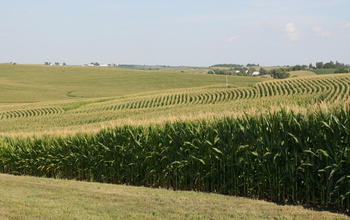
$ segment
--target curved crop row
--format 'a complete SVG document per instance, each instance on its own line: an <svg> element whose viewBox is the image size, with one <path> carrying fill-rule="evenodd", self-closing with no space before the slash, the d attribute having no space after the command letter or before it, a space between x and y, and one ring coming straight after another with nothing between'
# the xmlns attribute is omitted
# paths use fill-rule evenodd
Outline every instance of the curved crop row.
<svg viewBox="0 0 350 220"><path fill-rule="evenodd" d="M344 100L349 98L350 76L342 75L342 76L302 78L276 81L267 81L256 84L253 88L234 88L226 89L212 88L197 90L186 90L182 92L177 91L169 92L163 94L153 95L131 99L124 99L123 102L114 102L99 108L91 108L84 111L85 112L108 111L135 109L154 108L164 106L198 104L213 104L221 102L228 102L238 100L256 99L262 97L294 95L299 94L320 94L324 95L323 99L329 101Z"/></svg>
<svg viewBox="0 0 350 220"><path fill-rule="evenodd" d="M251 99L255 98L260 97L255 88L240 88L238 89L213 89L203 92L187 92L168 94L157 95L127 100L118 103L114 102L104 106L97 108L93 108L83 111L84 112L106 111L110 111L130 109L137 109L152 108L164 106L178 105L195 104L212 104L220 102L226 102L235 100L246 99Z"/></svg>
<svg viewBox="0 0 350 220"><path fill-rule="evenodd" d="M350 82L350 78L333 78L328 80L328 82L331 87L328 97L327 96L326 100L331 102L345 100L349 98L349 92Z"/></svg>
<svg viewBox="0 0 350 220"><path fill-rule="evenodd" d="M349 98L350 76L337 76L335 77L311 78L295 79L280 81L269 81L260 83L255 86L257 93L260 97L271 96L284 95L303 94L326 93L328 94L327 99L329 101L343 100Z"/></svg>
<svg viewBox="0 0 350 220"><path fill-rule="evenodd" d="M65 111L61 108L49 107L47 108L28 109L22 110L16 110L4 112L0 113L0 119L21 118L28 117L32 117L50 115L54 115L63 113Z"/></svg>

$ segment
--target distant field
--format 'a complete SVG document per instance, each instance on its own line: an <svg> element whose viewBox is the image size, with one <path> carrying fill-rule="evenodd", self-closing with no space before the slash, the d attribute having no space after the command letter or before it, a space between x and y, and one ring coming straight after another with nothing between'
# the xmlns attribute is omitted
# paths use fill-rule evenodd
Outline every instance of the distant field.
<svg viewBox="0 0 350 220"><path fill-rule="evenodd" d="M314 70L309 70L317 74L318 75L329 74L333 74L335 70L338 70L336 69L312 69Z"/></svg>
<svg viewBox="0 0 350 220"><path fill-rule="evenodd" d="M293 77L300 77L309 76L313 76L318 75L314 72L305 70L300 70L298 71L294 71L290 72L292 78Z"/></svg>
<svg viewBox="0 0 350 220"><path fill-rule="evenodd" d="M0 103L28 103L48 101L77 100L85 98L112 97L155 91L206 86L223 85L226 81L225 76L211 75L207 74L160 71L151 71L131 70L115 68L99 67L83 67L61 66L27 65L18 65L0 64L0 88L1 96ZM252 85L267 79L256 77L233 77L229 76L230 85L237 87Z"/></svg>

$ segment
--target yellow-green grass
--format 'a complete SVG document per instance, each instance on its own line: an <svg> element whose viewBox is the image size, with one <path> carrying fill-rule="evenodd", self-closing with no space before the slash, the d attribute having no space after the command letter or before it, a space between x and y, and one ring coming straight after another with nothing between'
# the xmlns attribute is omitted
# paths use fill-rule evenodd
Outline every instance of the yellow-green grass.
<svg viewBox="0 0 350 220"><path fill-rule="evenodd" d="M115 68L93 67L86 67L30 65L16 65L0 64L0 90L1 96L0 103L28 103L57 100L68 100L86 98L108 97L113 96L121 96L139 93L169 89L188 88L221 84L224 84L226 80L224 76L194 73L189 73L158 71L151 71L131 70ZM230 83L237 87L242 86L252 85L265 79L258 77L230 77Z"/></svg>
<svg viewBox="0 0 350 220"><path fill-rule="evenodd" d="M317 75L317 74L311 71L305 70L301 70L297 71L293 71L289 72L291 75L291 77L300 77L309 76L313 76Z"/></svg>
<svg viewBox="0 0 350 220"><path fill-rule="evenodd" d="M155 189L140 187L71 181L8 175L0 174L1 209L1 219L124 219L220 219L321 219L348 219L347 215L325 211L316 211L298 206L279 205L272 203L243 198L213 194L193 192L174 191L162 189Z"/></svg>

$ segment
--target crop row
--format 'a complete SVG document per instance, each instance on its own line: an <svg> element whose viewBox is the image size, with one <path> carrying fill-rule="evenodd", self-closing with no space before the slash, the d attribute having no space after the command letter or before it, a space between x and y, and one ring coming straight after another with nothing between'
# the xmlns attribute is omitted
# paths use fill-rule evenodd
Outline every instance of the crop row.
<svg viewBox="0 0 350 220"><path fill-rule="evenodd" d="M81 134L70 137L54 137L19 139L8 138L1 143L0 152L0 172L105 182L168 188L174 189L213 192L258 198L281 202L314 205L348 211L350 210L350 113L349 109L343 108L325 112L320 111L307 114L299 114L284 110L266 115L255 116L229 117L214 120L182 121L160 125L131 126L129 125L103 130L96 134Z"/></svg>
<svg viewBox="0 0 350 220"><path fill-rule="evenodd" d="M3 119L17 118L30 117L40 116L51 115L61 114L65 111L61 108L49 107L47 108L38 108L34 109L18 110L9 111L0 113L0 120Z"/></svg>
<svg viewBox="0 0 350 220"><path fill-rule="evenodd" d="M109 103L99 108L94 108L86 111L110 111L130 109L153 108L163 106L197 104L212 104L237 100L253 99L263 97L280 96L300 94L320 94L324 100L331 102L345 100L349 98L350 82L350 77L345 75L344 76L332 77L322 77L306 78L275 81L267 81L257 84L251 88L210 89L206 90L198 91L176 92L132 99L121 102Z"/></svg>
<svg viewBox="0 0 350 220"><path fill-rule="evenodd" d="M169 91L166 93L135 97L123 98L92 105L87 105L82 108L76 108L70 113L83 113L113 111L135 109L147 109L165 106L183 105L204 104L211 104L227 102L238 100L249 100L263 97L290 96L300 94L316 94L318 101L326 101L331 102L347 100L350 96L350 75L333 76L304 78L297 78L286 80L276 80L257 83L254 87L238 88L211 88L198 90L194 89L181 91ZM0 113L0 120L3 119L29 117L37 116L63 114L64 110L60 108L39 108L35 109L11 111Z"/></svg>
<svg viewBox="0 0 350 220"><path fill-rule="evenodd" d="M155 107L177 105L196 104L213 104L219 102L224 102L231 101L239 99L250 99L255 97L255 93L254 88L243 88L241 89L231 89L223 90L225 89L217 90L211 90L203 92L179 93L166 94L156 95L150 97L133 99L129 101L125 101L121 103L109 104L105 106L98 108L94 108L88 111L110 111L130 109L153 108Z"/></svg>
<svg viewBox="0 0 350 220"><path fill-rule="evenodd" d="M327 94L327 100L331 101L347 99L349 97L350 77L348 76L342 76L340 77L324 77L296 79L280 81L272 81L264 82L256 84L255 88L256 88L260 97L264 97L280 95L310 94L321 93Z"/></svg>

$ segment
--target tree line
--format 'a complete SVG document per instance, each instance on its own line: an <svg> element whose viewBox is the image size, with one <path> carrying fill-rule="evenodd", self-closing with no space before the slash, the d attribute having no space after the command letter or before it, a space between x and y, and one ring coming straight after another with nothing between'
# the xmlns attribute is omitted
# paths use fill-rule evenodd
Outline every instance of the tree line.
<svg viewBox="0 0 350 220"><path fill-rule="evenodd" d="M237 67L226 69L212 69L208 71L208 74L228 75L245 76L252 75L254 72L259 71L259 75L264 75L268 74L268 71L266 69L262 68L261 68L258 70L251 66L250 67L246 67L240 66L242 67Z"/></svg>
<svg viewBox="0 0 350 220"><path fill-rule="evenodd" d="M66 63L65 62L61 64L58 62L53 63L49 62L45 62L44 65L66 65Z"/></svg>
<svg viewBox="0 0 350 220"><path fill-rule="evenodd" d="M335 63L332 61L326 63L320 62L316 62L315 68L310 62L309 68L312 69L316 69L314 68L319 69L350 69L350 65L348 64L341 63L337 61Z"/></svg>
<svg viewBox="0 0 350 220"><path fill-rule="evenodd" d="M244 67L244 65L238 64L216 64L209 67L217 67L232 68L239 68ZM259 64L249 63L245 66L247 67L260 66Z"/></svg>
<svg viewBox="0 0 350 220"><path fill-rule="evenodd" d="M282 79L290 77L290 73L288 72L301 70L324 69L336 69L333 73L349 73L350 65L338 62L338 61L335 62L331 61L326 63L320 62L316 62L316 64L314 67L311 62L309 65L299 65L282 67L274 69L269 70L269 71L261 67L259 70L259 75L271 75L271 77L278 79ZM245 76L252 75L253 72L257 71L253 66L259 66L259 64L250 64L250 63L245 66L238 64L217 64L210 67L215 67L230 68L228 69L212 69L208 71L208 74L228 75L232 75Z"/></svg>

